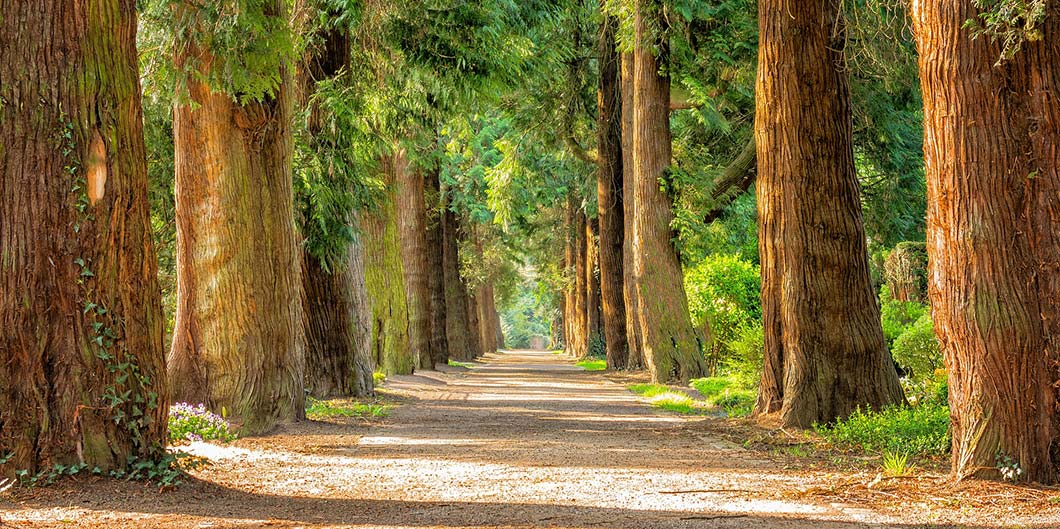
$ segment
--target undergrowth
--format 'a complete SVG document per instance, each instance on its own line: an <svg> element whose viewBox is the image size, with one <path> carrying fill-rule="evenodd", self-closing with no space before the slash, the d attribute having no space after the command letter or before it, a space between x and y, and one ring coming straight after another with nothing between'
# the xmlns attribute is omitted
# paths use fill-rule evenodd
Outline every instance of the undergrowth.
<svg viewBox="0 0 1060 529"><path fill-rule="evenodd" d="M950 436L949 432L950 416L948 407L937 403L926 402L918 406L893 406L880 411L867 411L857 410L847 418L829 426L815 425L815 430L823 437L833 443L876 453L898 453L922 456L935 456L947 453L950 447Z"/></svg>
<svg viewBox="0 0 1060 529"><path fill-rule="evenodd" d="M709 405L705 402L696 400L682 392L674 390L664 385L654 384L635 384L627 387L630 391L647 399L650 404L654 407L684 414L704 414L708 412Z"/></svg>
<svg viewBox="0 0 1060 529"><path fill-rule="evenodd" d="M582 368L587 371L602 371L607 369L606 360L595 358L587 358L576 363L575 365Z"/></svg>
<svg viewBox="0 0 1060 529"><path fill-rule="evenodd" d="M336 417L369 419L374 418L383 418L389 416L390 406L383 404L344 399L322 400L308 397L306 403L306 414L307 418L316 420Z"/></svg>
<svg viewBox="0 0 1060 529"><path fill-rule="evenodd" d="M691 380L690 385L704 397L708 405L723 408L729 417L744 417L751 414L757 394L756 390L743 384L737 377L729 376L718 376Z"/></svg>

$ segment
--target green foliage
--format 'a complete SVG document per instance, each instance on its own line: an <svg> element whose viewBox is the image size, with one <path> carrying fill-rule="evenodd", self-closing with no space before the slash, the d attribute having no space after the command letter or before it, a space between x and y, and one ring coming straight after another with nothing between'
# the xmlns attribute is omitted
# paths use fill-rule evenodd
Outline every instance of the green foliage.
<svg viewBox="0 0 1060 529"><path fill-rule="evenodd" d="M283 71L294 63L301 45L296 32L291 29L285 1L269 0L231 0L223 2L189 2L182 0L146 0L142 12L144 41L150 50L158 50L148 56L148 75L157 79L160 84L174 89L181 99L188 97L188 80L204 81L214 91L226 94L243 104L273 97L281 81Z"/></svg>
<svg viewBox="0 0 1060 529"><path fill-rule="evenodd" d="M731 255L716 255L708 257L698 265L686 271L684 280L693 324L708 331L709 343L706 354L708 362L714 370L734 355L731 344L739 335L742 329L753 324L761 319L760 288L760 271L758 267Z"/></svg>
<svg viewBox="0 0 1060 529"><path fill-rule="evenodd" d="M971 29L973 37L988 36L991 40L1002 44L1002 52L997 65L1013 58L1021 49L1024 43L1040 41L1043 36L1041 27L1047 15L1047 0L975 0L974 4L981 10L977 18L966 21L965 27Z"/></svg>
<svg viewBox="0 0 1060 529"><path fill-rule="evenodd" d="M390 405L345 399L323 400L307 397L306 404L306 417L312 420L317 420L340 417L347 418L383 418L389 415Z"/></svg>
<svg viewBox="0 0 1060 529"><path fill-rule="evenodd" d="M472 363L458 361L449 359L447 363L450 367L458 367L466 369L474 369L476 366Z"/></svg>
<svg viewBox="0 0 1060 529"><path fill-rule="evenodd" d="M895 477L907 476L913 472L915 466L911 464L910 459L908 454L900 452L886 452L883 456L881 469L885 475Z"/></svg>
<svg viewBox="0 0 1060 529"><path fill-rule="evenodd" d="M603 371L607 369L606 360L600 359L588 359L577 362L575 365L587 371Z"/></svg>
<svg viewBox="0 0 1060 529"><path fill-rule="evenodd" d="M942 455L950 450L950 416L948 407L930 403L925 403L915 407L901 406L890 407L880 411L856 411L847 418L836 422L833 426L817 426L816 430L825 438L833 443L860 448L868 452L887 452L920 455Z"/></svg>
<svg viewBox="0 0 1060 529"><path fill-rule="evenodd" d="M219 441L225 443L236 439L236 436L227 420L221 416L208 411L203 404L195 405L184 403L176 403L170 407L168 419L170 441L175 443L190 441Z"/></svg>
<svg viewBox="0 0 1060 529"><path fill-rule="evenodd" d="M910 378L921 379L933 377L936 370L940 369L943 365L942 357L939 344L934 332L932 320L930 314L925 311L916 321L905 329L894 341L892 355L895 361L904 368L911 371Z"/></svg>
<svg viewBox="0 0 1060 529"><path fill-rule="evenodd" d="M734 377L746 388L753 388L757 387L761 373L764 354L764 330L760 321L743 326L739 329L735 338L727 343L733 354L725 361L724 370Z"/></svg>
<svg viewBox="0 0 1060 529"><path fill-rule="evenodd" d="M386 379L386 374L380 371L374 371L373 374L373 387L377 387L384 383Z"/></svg>
<svg viewBox="0 0 1060 529"><path fill-rule="evenodd" d="M529 283L524 283L518 294L507 299L501 299L500 313L503 332L507 346L518 349L529 348L531 338L537 336L544 338L547 343L551 335L551 322L554 315L547 305L541 299Z"/></svg>
<svg viewBox="0 0 1060 529"><path fill-rule="evenodd" d="M884 285L880 292L882 326L886 344L893 350L894 341L924 315L928 313L928 309L925 305L915 302L904 302L893 299L888 288Z"/></svg>
<svg viewBox="0 0 1060 529"><path fill-rule="evenodd" d="M757 395L757 389L744 383L739 377L729 376L718 376L691 380L689 384L704 397L708 405L724 408L730 417L741 417L749 415L752 411Z"/></svg>

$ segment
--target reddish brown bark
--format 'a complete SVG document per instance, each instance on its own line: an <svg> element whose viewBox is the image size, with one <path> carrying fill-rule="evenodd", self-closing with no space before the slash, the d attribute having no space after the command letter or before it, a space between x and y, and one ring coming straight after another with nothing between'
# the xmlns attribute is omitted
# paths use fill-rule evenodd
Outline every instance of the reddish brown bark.
<svg viewBox="0 0 1060 529"><path fill-rule="evenodd" d="M597 129L598 139L598 162L597 191L599 218L599 271L603 326L606 342L607 364L610 369L626 368L629 355L626 323L623 246L625 233L623 187L622 104L620 85L621 57L617 49L615 38L618 20L605 14L601 20L598 52L599 76Z"/></svg>
<svg viewBox="0 0 1060 529"><path fill-rule="evenodd" d="M1025 43L1013 57L995 66L1002 48L987 37L972 38L964 22L978 17L972 1L940 3L914 2L913 15L925 104L925 145L928 198L929 293L934 321L949 374L953 473L958 479L970 476L998 477L998 458L1010 458L1022 471L1021 480L1054 483L1058 478L1058 363L1060 355L1060 113L1060 5L1054 0L1046 2L1040 40Z"/></svg>
<svg viewBox="0 0 1060 529"><path fill-rule="evenodd" d="M638 369L644 367L640 342L641 338L634 262L633 243L634 239L633 224L635 198L633 172L633 134L634 54L623 52L621 60L621 137L623 208L623 295L625 306L625 312L628 355L626 366L631 369Z"/></svg>
<svg viewBox="0 0 1060 529"><path fill-rule="evenodd" d="M784 0L763 0L759 3L760 39L755 118L758 172L758 199L765 357L756 414L779 413L783 425L807 428L846 416L858 407L879 408L904 401L892 360L884 345L878 305L870 281L858 186L853 160L850 96L845 66L843 20L838 0L817 0L794 5Z"/></svg>
<svg viewBox="0 0 1060 529"><path fill-rule="evenodd" d="M585 356L588 352L589 325L588 316L588 303L589 293L587 269L587 261L586 220L584 212L579 205L574 205L571 217L570 234L572 238L573 252L572 256L573 264L573 292L572 297L573 305L569 308L572 312L572 322L569 349L569 353L578 358Z"/></svg>
<svg viewBox="0 0 1060 529"><path fill-rule="evenodd" d="M668 47L661 2L657 0L636 0L636 45L635 49L633 138L634 170L633 254L638 300L637 305L642 355L656 382L681 381L705 375L705 366L702 354L702 339L691 324L681 268L672 240L674 236L670 226L673 217L671 199L661 188L671 161L671 141L669 122L670 80L661 67L667 65Z"/></svg>
<svg viewBox="0 0 1060 529"><path fill-rule="evenodd" d="M56 464L83 463L103 469L125 468L129 457L159 456L166 442L166 393L163 353L163 321L147 198L147 179L137 63L135 2L131 0L95 0L77 3L48 0L29 2L0 0L0 168L0 347L0 460L0 476L9 476L17 469L34 473Z"/></svg>
<svg viewBox="0 0 1060 529"><path fill-rule="evenodd" d="M606 347L604 340L602 324L603 320L599 274L598 220L587 218L585 227L586 237L586 322L587 354L597 354L601 348Z"/></svg>
<svg viewBox="0 0 1060 529"><path fill-rule="evenodd" d="M426 202L429 207L427 219L427 235L426 239L428 266L428 283L431 330L429 344L431 357L436 365L445 365L449 358L449 346L446 333L447 319L444 276L445 272L443 257L441 205L439 171L435 168L428 172Z"/></svg>
<svg viewBox="0 0 1060 529"><path fill-rule="evenodd" d="M304 418L303 384L305 345L301 300L300 258L293 222L292 191L291 86L289 69L283 68L279 87L262 101L238 104L230 95L213 91L195 75L188 75L190 103L178 106L173 114L176 173L175 193L177 232L177 309L169 369L174 399L201 403L216 411L226 410L230 419L248 433L263 433L278 423ZM210 65L209 57L192 42L181 44L188 55L178 57L178 63L198 54L196 65ZM271 0L269 15L286 18L283 1Z"/></svg>
<svg viewBox="0 0 1060 529"><path fill-rule="evenodd" d="M399 233L401 237L401 252L404 264L406 293L409 318L409 333L410 353L418 368L433 369L434 363L430 350L431 324L430 294L428 289L426 210L423 173L410 167L405 151L401 149L394 156Z"/></svg>
<svg viewBox="0 0 1060 529"><path fill-rule="evenodd" d="M443 253L443 267L445 287L446 331L450 357L457 360L469 360L478 355L471 338L472 329L468 307L468 293L463 279L460 274L460 267L458 249L458 220L455 214L446 207L442 217Z"/></svg>

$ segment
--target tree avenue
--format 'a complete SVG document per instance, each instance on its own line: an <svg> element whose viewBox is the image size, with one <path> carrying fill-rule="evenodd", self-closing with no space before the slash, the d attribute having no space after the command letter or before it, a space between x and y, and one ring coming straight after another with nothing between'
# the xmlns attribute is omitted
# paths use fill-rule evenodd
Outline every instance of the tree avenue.
<svg viewBox="0 0 1060 529"><path fill-rule="evenodd" d="M81 0L0 1L0 369L0 494L8 484L29 486L97 467L96 474L153 479L166 491L187 467L176 446L244 435L271 449L272 432L369 427L394 406L433 408L395 418L438 422L482 404L469 397L437 416L439 399L404 398L421 385L499 384L548 412L552 390L625 384L647 406L716 417L696 428L732 424L762 435L813 429L812 448L880 462L879 485L913 487L896 478L949 462L952 477L1052 484L1060 480L1060 101L1060 0L849 1L833 0L656 0L427 2L304 0ZM522 414L523 401L495 412Z"/></svg>

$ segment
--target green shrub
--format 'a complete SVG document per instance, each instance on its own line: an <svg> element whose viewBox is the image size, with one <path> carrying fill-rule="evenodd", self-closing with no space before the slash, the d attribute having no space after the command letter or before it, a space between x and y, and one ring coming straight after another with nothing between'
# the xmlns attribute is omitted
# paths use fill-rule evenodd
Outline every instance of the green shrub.
<svg viewBox="0 0 1060 529"><path fill-rule="evenodd" d="M888 288L884 286L880 290L881 313L882 326L885 340L888 348L892 348L895 340L900 336L919 319L928 312L927 306L916 302L904 302L893 299Z"/></svg>
<svg viewBox="0 0 1060 529"><path fill-rule="evenodd" d="M934 332L932 320L929 313L925 312L901 334L895 339L892 348L892 355L895 361L910 372L910 378L916 380L926 380L934 377L935 371L941 368L943 364L939 344Z"/></svg>
<svg viewBox="0 0 1060 529"><path fill-rule="evenodd" d="M315 420L338 417L357 418L382 418L388 416L391 407L384 404L369 403L343 399L323 400L307 397L306 402L306 417Z"/></svg>
<svg viewBox="0 0 1060 529"><path fill-rule="evenodd" d="M761 319L760 290L760 268L733 255L712 255L685 273L685 284L693 324L708 331L707 359L712 371L722 364L732 353L729 345L738 335L741 329Z"/></svg>
<svg viewBox="0 0 1060 529"><path fill-rule="evenodd" d="M654 384L635 384L627 387L632 392L646 398L651 405L655 407L684 414L698 414L705 413L708 407L705 402L693 399L683 392L676 391L664 385Z"/></svg>
<svg viewBox="0 0 1060 529"><path fill-rule="evenodd" d="M580 361L575 364L575 365L582 368L587 371L601 371L606 370L607 366L606 364L606 360L602 359L593 359L589 359Z"/></svg>
<svg viewBox="0 0 1060 529"><path fill-rule="evenodd" d="M725 362L725 372L738 378L741 385L747 388L757 388L760 379L764 353L764 331L760 321L755 321L740 328L733 340L728 343L728 347L731 353Z"/></svg>
<svg viewBox="0 0 1060 529"><path fill-rule="evenodd" d="M860 448L868 452L881 452L902 453L914 455L940 455L949 451L950 445L949 425L950 416L948 407L932 403L924 403L916 407L902 406L890 407L878 412L857 410L847 418L839 421L831 426L816 426L817 432L833 443Z"/></svg>

